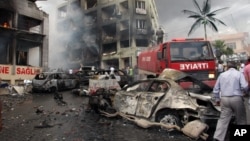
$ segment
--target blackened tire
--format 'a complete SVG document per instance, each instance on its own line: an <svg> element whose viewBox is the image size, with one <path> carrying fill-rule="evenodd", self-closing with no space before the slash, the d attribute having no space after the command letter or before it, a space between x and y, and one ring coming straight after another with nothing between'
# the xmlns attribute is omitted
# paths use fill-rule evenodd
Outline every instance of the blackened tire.
<svg viewBox="0 0 250 141"><path fill-rule="evenodd" d="M180 127L183 127L183 123L182 125L180 117L176 112L172 111L164 110L166 111L162 111L157 114L156 118L156 122L162 123L168 125L176 125Z"/></svg>

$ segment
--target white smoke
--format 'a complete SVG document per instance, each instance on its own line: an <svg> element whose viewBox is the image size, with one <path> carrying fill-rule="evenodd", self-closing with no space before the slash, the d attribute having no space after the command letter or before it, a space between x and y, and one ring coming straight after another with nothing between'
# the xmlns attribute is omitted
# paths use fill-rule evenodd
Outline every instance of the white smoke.
<svg viewBox="0 0 250 141"><path fill-rule="evenodd" d="M73 44L67 44L71 42L74 43L74 40L79 39L79 36L82 36L82 34L77 34L76 30L77 31L81 30L83 24L87 24L90 19L87 16L83 15L83 13L80 9L72 11L72 13L67 13L67 15L72 18L70 19L74 22L66 23L62 23L66 25L59 25L69 27L73 29L71 33L67 32L61 33L63 32L58 32L57 10L62 4L67 3L67 0L49 0L45 1L38 1L36 2L39 8L49 14L49 68L51 69L55 69L59 68L66 69L70 68L72 66L67 66L67 65L71 59L72 63L74 61L79 64L79 68L80 66L82 56L74 58L74 55L69 55L68 53L68 49L72 47L73 49L81 48L85 46L92 46L95 51L99 51L96 44L95 39L96 38L91 35L81 37L83 42L85 43L84 45L80 44L74 44L74 46L70 46ZM80 52L76 52L78 55L82 53ZM72 60L73 57L73 61Z"/></svg>

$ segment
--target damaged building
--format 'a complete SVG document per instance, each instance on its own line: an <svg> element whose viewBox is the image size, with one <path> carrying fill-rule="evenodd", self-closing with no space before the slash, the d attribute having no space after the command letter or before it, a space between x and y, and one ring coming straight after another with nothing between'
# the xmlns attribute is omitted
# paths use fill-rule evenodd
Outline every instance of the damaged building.
<svg viewBox="0 0 250 141"><path fill-rule="evenodd" d="M67 60L67 66L71 68L79 68L80 65L88 66L90 65L106 69L113 65L116 68L122 69L128 66L135 66L137 63L137 57L141 50L155 43L155 30L159 27L158 22L158 17L155 2L154 0L100 0L69 0L58 7L57 29L61 37L56 40L64 46Z"/></svg>
<svg viewBox="0 0 250 141"><path fill-rule="evenodd" d="M31 79L40 71L48 69L48 31L49 15L39 9L36 4L35 5L36 0L1 0L0 3L0 54L0 72L2 80L3 80L12 84L17 84L21 83L26 79Z"/></svg>

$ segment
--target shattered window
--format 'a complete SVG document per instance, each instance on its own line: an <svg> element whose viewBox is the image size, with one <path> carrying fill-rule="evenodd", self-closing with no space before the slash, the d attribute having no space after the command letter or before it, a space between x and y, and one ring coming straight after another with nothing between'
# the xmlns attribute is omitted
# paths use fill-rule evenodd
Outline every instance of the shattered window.
<svg viewBox="0 0 250 141"><path fill-rule="evenodd" d="M36 80L42 80L46 79L47 75L46 75L43 73L39 74L38 73L35 77Z"/></svg>
<svg viewBox="0 0 250 141"><path fill-rule="evenodd" d="M138 83L128 88L127 91L140 91L138 92L143 91L147 91L150 84L150 81L145 81Z"/></svg>
<svg viewBox="0 0 250 141"><path fill-rule="evenodd" d="M150 86L150 87L149 91L152 92L156 92L160 91L159 86L159 84L155 82Z"/></svg>
<svg viewBox="0 0 250 141"><path fill-rule="evenodd" d="M28 52L21 51L17 51L16 54L16 61L17 65L27 65L28 59L27 61L28 56Z"/></svg>

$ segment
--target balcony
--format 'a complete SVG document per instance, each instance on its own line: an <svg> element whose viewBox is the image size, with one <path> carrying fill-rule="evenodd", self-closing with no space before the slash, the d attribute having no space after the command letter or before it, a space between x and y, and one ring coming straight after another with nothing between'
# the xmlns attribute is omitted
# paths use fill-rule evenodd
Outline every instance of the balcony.
<svg viewBox="0 0 250 141"><path fill-rule="evenodd" d="M148 33L147 29L136 29L136 33L140 35L147 35Z"/></svg>
<svg viewBox="0 0 250 141"><path fill-rule="evenodd" d="M139 14L146 15L147 14L146 9L138 8L136 8L136 13Z"/></svg>

